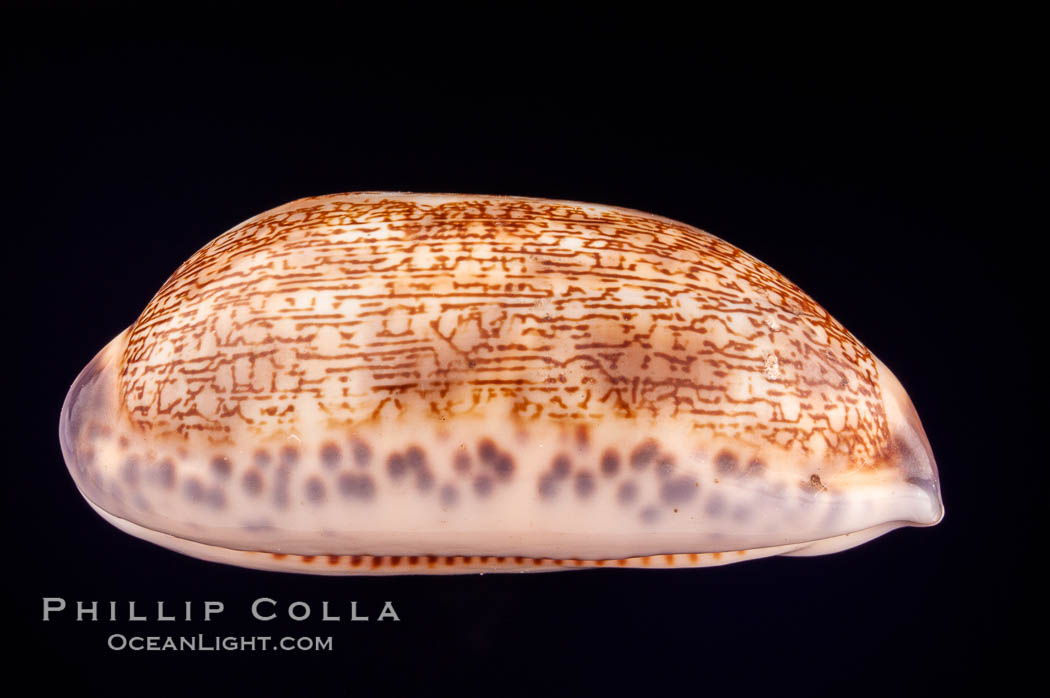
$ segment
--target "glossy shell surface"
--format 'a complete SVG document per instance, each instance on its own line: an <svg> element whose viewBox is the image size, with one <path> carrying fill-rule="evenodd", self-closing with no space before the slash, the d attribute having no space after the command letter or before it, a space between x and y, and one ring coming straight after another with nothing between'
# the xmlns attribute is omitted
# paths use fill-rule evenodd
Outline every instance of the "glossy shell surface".
<svg viewBox="0 0 1050 698"><path fill-rule="evenodd" d="M602 205L518 197L364 192L304 198L259 214L213 240L178 268L133 324L104 347L74 382L61 413L60 436L67 465L85 499L105 518L129 533L197 557L250 567L330 574L549 570L602 566L691 567L778 554L810 555L846 549L896 527L937 523L943 512L933 455L911 401L892 373L833 317L781 274L729 243L688 225L642 212Z"/></svg>

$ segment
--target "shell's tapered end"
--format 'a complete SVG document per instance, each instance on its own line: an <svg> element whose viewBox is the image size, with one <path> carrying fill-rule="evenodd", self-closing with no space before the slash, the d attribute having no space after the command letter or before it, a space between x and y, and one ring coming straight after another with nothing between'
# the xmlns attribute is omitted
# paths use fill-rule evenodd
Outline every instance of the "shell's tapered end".
<svg viewBox="0 0 1050 698"><path fill-rule="evenodd" d="M925 526L935 525L943 519L944 510L937 467L931 447L913 403L897 378L882 362L876 359L888 424L892 434L890 458L895 464L904 483L926 495L920 498L913 518L906 523L910 525Z"/></svg>
<svg viewBox="0 0 1050 698"><path fill-rule="evenodd" d="M59 434L63 457L78 489L89 502L104 503L112 507L118 507L123 495L105 475L104 470L99 464L109 459L110 454L97 452L99 445L110 439L118 425L114 423L114 415L118 413L117 374L122 351L125 345L126 332L120 334L102 349L83 369L72 384L64 401L60 415Z"/></svg>
<svg viewBox="0 0 1050 698"><path fill-rule="evenodd" d="M943 519L945 511L941 495L938 471L930 444L911 400L896 376L880 361L875 357L878 374L878 382L890 436L885 462L887 475L878 477L884 511L881 522L857 527L849 533L830 536L781 554L800 557L829 554L852 548L898 528L912 526L924 527L936 525Z"/></svg>

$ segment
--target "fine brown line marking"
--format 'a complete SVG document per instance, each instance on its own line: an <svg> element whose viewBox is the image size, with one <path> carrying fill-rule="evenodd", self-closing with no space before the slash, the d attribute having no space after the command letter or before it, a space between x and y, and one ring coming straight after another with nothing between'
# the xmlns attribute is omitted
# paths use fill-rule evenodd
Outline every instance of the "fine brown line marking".
<svg viewBox="0 0 1050 698"><path fill-rule="evenodd" d="M786 328L777 331L796 352L796 358L778 353L784 370L800 357L820 362L834 379L849 371L854 381L828 382L824 401L846 411L842 429L833 430L829 416L816 413L812 429L779 430L773 434L750 433L773 443L774 434L789 435L788 447L806 448L810 437L834 435L840 454L880 458L888 436L871 354L809 297L774 270L723 241L679 223L642 213L600 208L579 208L579 217L560 215L565 205L532 199L451 199L425 204L403 199L379 198L372 201L346 201L337 197L289 204L281 213L265 214L212 241L178 268L133 326L124 354L125 371L121 373L121 395L137 427L186 439L198 433L221 437L223 421L240 419L246 409L277 397L260 393L220 396L221 419L209 420L189 400L166 413L154 397L165 384L157 375L182 374L187 380L215 384L208 375L190 375L187 362L150 363L160 345L180 340L180 323L192 321L198 307L185 302L187 289L197 289L197 302L211 301L211 307L237 307L253 311L236 297L256 288L260 275L231 268L237 254L260 256L251 269L267 270L275 288L262 296L274 300L295 291L335 283L321 272L340 249L358 257L337 265L343 271L360 263L360 274L405 285L389 294L331 292L341 296L378 297L393 312L406 297L416 300L448 298L447 292L411 290L412 280L445 278L462 264L480 264L479 280L507 277L540 279L546 270L528 271L526 260L530 255L556 265L567 259L566 278L590 278L596 291L584 294L585 303L639 314L635 324L651 322L650 336L656 331L690 332L692 328L670 311L679 298L698 303L701 312L755 314L766 310L745 307L745 286L757 293L776 294L768 313ZM459 288L452 297L481 300L463 306L474 307L506 297L548 299L555 310L576 297L554 298L534 284L510 291L497 285ZM726 420L745 418L749 411L694 410L678 396L684 390L700 390L705 383L696 380L667 392L659 408L694 415L697 425L714 428ZM300 318L297 331L308 337L326 319L343 317L341 312L311 305L262 313L267 318L291 310ZM603 293L612 298L626 285L645 290L645 303L595 303ZM728 351L728 345L719 348L735 371L764 372L760 360L752 366L738 365L757 357ZM540 328L558 326L560 313L547 324L536 314L507 309L506 327L526 316ZM231 365L226 353L237 347L215 335L215 369ZM704 353L680 354L650 349L652 359L681 363ZM751 341L765 332L759 316L751 322L756 331L743 334L726 325L730 338ZM519 394L542 405L559 396L523 388ZM262 411L255 424L285 423L295 417ZM369 240L364 230L380 230L384 223L398 235L383 241ZM432 266L413 266L416 249L432 250ZM808 325L821 327L827 338L816 342L799 323L803 317ZM471 262L471 249L486 244L489 256ZM480 207L499 212L494 216L461 216ZM600 403L591 420L616 413ZM620 273L632 264L640 266L636 276ZM584 243L571 251L562 244L569 239ZM304 390L300 394L321 396L321 390ZM569 418L547 411L547 419ZM374 372L383 367L373 364L363 367ZM305 234L305 243L290 239ZM452 405L437 405L438 413Z"/></svg>

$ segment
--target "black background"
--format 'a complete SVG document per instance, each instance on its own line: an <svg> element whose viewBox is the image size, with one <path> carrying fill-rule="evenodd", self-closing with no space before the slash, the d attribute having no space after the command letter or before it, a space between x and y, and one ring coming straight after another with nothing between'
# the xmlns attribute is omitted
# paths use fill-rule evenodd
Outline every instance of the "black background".
<svg viewBox="0 0 1050 698"><path fill-rule="evenodd" d="M1022 18L772 17L764 28L668 14L571 16L553 9L478 19L478 12L378 17L289 9L267 14L248 6L223 12L81 10L38 4L36 12L7 6L3 83L8 180L4 207L8 372L16 380L5 482L5 631L17 648L16 665L46 683L69 681L89 693L193 692L399 693L407 689L514 695L641 691L797 695L925 695L992 677L1004 687L1024 685L1040 654L1036 511L1044 465L1036 337L1044 323L1040 253L1029 238L1046 226L1025 209L1037 190L1036 49ZM87 508L64 468L57 440L58 411L70 382L95 352L130 323L177 265L211 238L253 214L301 196L353 190L400 190L532 195L621 205L669 216L711 231L771 264L805 289L893 369L913 397L939 462L947 517L937 528L900 530L850 551L820 558L774 558L720 568L661 572L601 570L571 574L382 578L322 578L243 570L184 557L120 533ZM334 635L334 653L130 653L105 649L112 632ZM211 624L41 621L41 598L152 603L220 600L227 610ZM393 600L400 623L251 622L247 606L258 596L347 610L350 599L374 616L383 600Z"/></svg>

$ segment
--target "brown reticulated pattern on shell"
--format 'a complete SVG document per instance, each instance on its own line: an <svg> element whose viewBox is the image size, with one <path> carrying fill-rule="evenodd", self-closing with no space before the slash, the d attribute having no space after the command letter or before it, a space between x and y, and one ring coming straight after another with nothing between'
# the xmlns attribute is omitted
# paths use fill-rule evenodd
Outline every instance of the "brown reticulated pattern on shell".
<svg viewBox="0 0 1050 698"><path fill-rule="evenodd" d="M292 433L305 405L335 428L415 414L437 421L482 412L495 404L510 406L507 419L530 423L596 424L606 420L672 420L691 423L696 436L807 454L843 457L860 467L884 460L892 447L873 355L819 305L775 270L720 239L688 225L637 211L569 202L509 197L367 193L304 198L251 219L209 243L176 270L130 329L119 378L119 397L134 429L155 439L233 443L235 433L280 438ZM594 475L631 467L629 453L622 465L610 455ZM573 485L585 493L594 488L590 474ZM322 457L333 464L344 454L332 446ZM328 496L315 486L310 498ZM360 458L351 446L345 458Z"/></svg>

